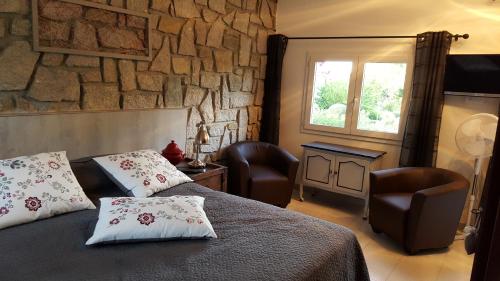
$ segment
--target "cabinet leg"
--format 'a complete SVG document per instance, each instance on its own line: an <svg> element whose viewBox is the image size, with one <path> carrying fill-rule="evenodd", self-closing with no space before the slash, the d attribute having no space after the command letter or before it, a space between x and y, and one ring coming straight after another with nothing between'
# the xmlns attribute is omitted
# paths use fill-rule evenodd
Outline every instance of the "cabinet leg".
<svg viewBox="0 0 500 281"><path fill-rule="evenodd" d="M369 212L369 206L368 199L365 199L365 203L363 215L363 219L366 220L368 218Z"/></svg>
<svg viewBox="0 0 500 281"><path fill-rule="evenodd" d="M299 187L299 197L300 201L304 202L302 201L304 201L303 192L303 184L300 184Z"/></svg>

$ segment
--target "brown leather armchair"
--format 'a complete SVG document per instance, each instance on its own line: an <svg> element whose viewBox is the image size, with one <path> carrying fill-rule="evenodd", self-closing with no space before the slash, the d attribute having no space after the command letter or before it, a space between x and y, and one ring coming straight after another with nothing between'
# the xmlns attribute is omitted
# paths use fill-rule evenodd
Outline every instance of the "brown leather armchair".
<svg viewBox="0 0 500 281"><path fill-rule="evenodd" d="M370 176L369 221L375 233L383 232L402 245L409 254L414 254L420 250L427 249L443 248L447 247L453 242L467 196L469 183L463 176L454 172L437 168L399 168L372 172Z"/></svg>
<svg viewBox="0 0 500 281"><path fill-rule="evenodd" d="M296 174L298 168L299 162L293 155L275 145L261 142L246 141L233 144L227 148L228 170L228 191L233 194L267 203L285 208L290 202Z"/></svg>

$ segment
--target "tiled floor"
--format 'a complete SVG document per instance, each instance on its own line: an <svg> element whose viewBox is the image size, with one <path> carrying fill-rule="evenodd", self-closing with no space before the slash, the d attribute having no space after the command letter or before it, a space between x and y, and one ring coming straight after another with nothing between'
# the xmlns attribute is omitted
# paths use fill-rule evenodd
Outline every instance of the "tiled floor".
<svg viewBox="0 0 500 281"><path fill-rule="evenodd" d="M473 261L473 256L466 255L462 240L456 240L448 250L426 252L413 256L408 256L403 250L384 235L373 233L367 221L361 218L363 204L361 200L317 190L315 195L305 192L305 202L297 201L298 197L296 193L287 209L289 209L345 226L354 231L361 245L365 256L372 281L462 281L469 280Z"/></svg>

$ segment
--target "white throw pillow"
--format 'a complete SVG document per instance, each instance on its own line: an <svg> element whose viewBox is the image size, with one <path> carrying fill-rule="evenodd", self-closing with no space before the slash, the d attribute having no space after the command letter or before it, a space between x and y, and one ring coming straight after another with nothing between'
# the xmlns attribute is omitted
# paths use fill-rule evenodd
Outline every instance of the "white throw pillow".
<svg viewBox="0 0 500 281"><path fill-rule="evenodd" d="M100 199L101 204L98 221L95 228L92 236L85 244L89 245L106 242L114 242L136 240L155 240L179 238L217 238L217 237L203 209L204 201L204 197L194 196L172 196L170 197L161 197L139 198L130 197L104 198Z"/></svg>
<svg viewBox="0 0 500 281"><path fill-rule="evenodd" d="M30 156L24 156L0 161L0 229L49 217L60 214L86 209L95 209L94 205L87 197L73 174L65 151L59 152L43 153Z"/></svg>
<svg viewBox="0 0 500 281"><path fill-rule="evenodd" d="M93 158L104 170L107 174L127 195L137 197L147 197L158 192L183 183L192 181L190 178L180 171L161 155L155 151L149 150L141 150L126 153Z"/></svg>

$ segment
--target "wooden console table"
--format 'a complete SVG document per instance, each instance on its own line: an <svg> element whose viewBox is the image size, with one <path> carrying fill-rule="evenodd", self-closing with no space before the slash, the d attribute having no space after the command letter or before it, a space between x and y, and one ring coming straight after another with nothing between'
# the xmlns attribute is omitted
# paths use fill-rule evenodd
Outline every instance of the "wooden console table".
<svg viewBox="0 0 500 281"><path fill-rule="evenodd" d="M365 203L363 219L367 217L368 213L369 183L369 172L380 168L380 160L386 152L370 150L353 147L317 142L311 143L303 144L303 154L301 163L302 169L302 175L300 183L300 200L303 201L303 186L305 185L358 198L364 199Z"/></svg>

